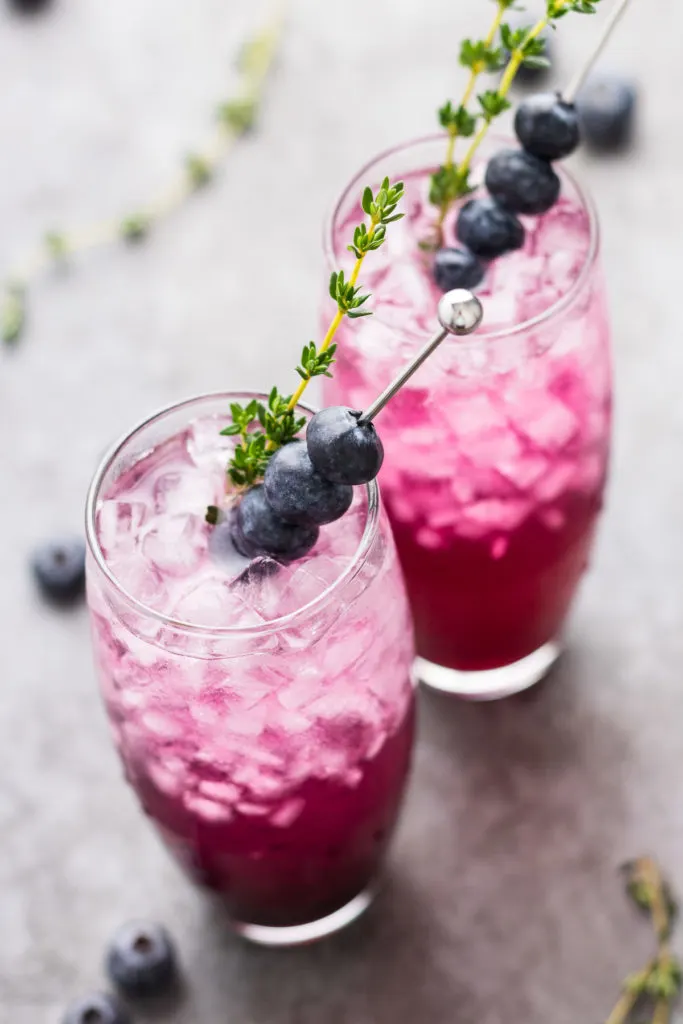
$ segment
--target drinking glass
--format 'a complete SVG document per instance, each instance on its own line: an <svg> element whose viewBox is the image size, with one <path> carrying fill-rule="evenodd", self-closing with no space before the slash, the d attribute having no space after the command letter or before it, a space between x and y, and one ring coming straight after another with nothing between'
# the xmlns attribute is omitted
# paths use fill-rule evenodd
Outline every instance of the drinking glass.
<svg viewBox="0 0 683 1024"><path fill-rule="evenodd" d="M130 784L164 841L193 878L223 896L238 931L257 942L283 946L318 938L350 923L369 903L397 816L408 773L413 737L412 633L405 591L392 537L375 482L355 491L354 503L344 518L322 530L314 551L287 567L269 559L243 560L225 542L225 533L205 523L205 507L225 497L225 468L234 439L220 436L231 403L260 396L224 393L193 398L163 410L136 427L108 453L95 475L87 501L88 593L95 658L112 732Z"/></svg>
<svg viewBox="0 0 683 1024"><path fill-rule="evenodd" d="M419 678L434 688L474 698L493 698L520 691L543 677L560 653L565 620L591 551L606 480L610 439L611 403L610 339L596 215L589 197L561 166L562 193L557 205L540 217L521 217L527 233L524 247L492 262L477 293L485 311L483 325L468 339L449 338L377 418L387 457L380 478L405 576L416 628ZM410 142L380 155L356 174L337 201L324 233L328 269L351 266L346 246L363 214L357 201L364 185L378 183L385 174L406 181L405 218L390 227L384 246L365 261L360 280L371 295L372 317L343 322L339 332L334 378L325 382L325 401L362 410L434 331L440 293L432 277L432 255L419 245L432 234L436 209L427 202L429 176L444 158L445 138L441 135ZM487 158L502 144L493 139L483 146L472 180L480 187ZM455 245L455 209L444 223L446 244Z"/></svg>

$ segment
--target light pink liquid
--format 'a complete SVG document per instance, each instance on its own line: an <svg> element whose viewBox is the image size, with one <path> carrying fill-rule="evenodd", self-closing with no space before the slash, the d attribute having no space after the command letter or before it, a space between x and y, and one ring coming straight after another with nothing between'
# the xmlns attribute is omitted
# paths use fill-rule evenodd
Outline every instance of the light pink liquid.
<svg viewBox="0 0 683 1024"><path fill-rule="evenodd" d="M348 903L374 879L394 825L409 768L415 703L409 673L413 652L406 600L391 534L382 517L365 560L353 561L369 517L367 493L359 487L348 515L323 531L314 552L289 567L265 566L274 572L244 577L248 561L215 550L203 513L207 504L221 501L230 440L218 435L226 420L205 416L153 447L140 441L138 455L127 457L102 485L96 513L97 538L105 561L121 588L166 618L159 619L130 606L90 558L89 591L96 658L109 716L128 780L171 849L196 879L222 893L236 919L251 924L287 926L316 921ZM338 579L353 563L357 569L344 584ZM295 614L311 601L311 612Z"/></svg>
<svg viewBox="0 0 683 1024"><path fill-rule="evenodd" d="M380 478L406 578L417 631L418 653L435 664L468 671L502 667L528 655L558 636L589 555L606 478L610 427L610 384L609 334L601 274L591 251L591 223L580 196L565 178L560 202L541 218L522 218L527 230L525 248L494 261L477 292L484 306L484 325L469 339L449 338L378 417L377 426L385 446L386 460ZM422 170L406 177L405 219L389 226L385 248L368 256L360 279L372 294L373 317L342 325L333 380L325 382L325 400L363 410L437 328L436 311L440 293L433 281L429 256L419 249L435 218L427 199L428 172ZM350 206L334 223L334 249L339 256L362 212ZM512 329L548 311L565 296L566 304L547 319L516 332ZM453 212L446 225L446 240L455 244Z"/></svg>

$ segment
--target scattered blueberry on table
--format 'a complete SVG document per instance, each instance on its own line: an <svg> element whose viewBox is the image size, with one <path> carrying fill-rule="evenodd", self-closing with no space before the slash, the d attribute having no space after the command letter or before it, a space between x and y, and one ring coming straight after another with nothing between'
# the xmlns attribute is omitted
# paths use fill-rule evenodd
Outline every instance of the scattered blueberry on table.
<svg viewBox="0 0 683 1024"><path fill-rule="evenodd" d="M627 147L633 139L637 94L636 88L632 82L619 75L595 75L589 79L577 97L576 104L583 137L587 144L597 150L607 151L618 151Z"/></svg>
<svg viewBox="0 0 683 1024"><path fill-rule="evenodd" d="M104 993L95 993L76 1000L70 1005L62 1019L61 1024L131 1024L131 1019L126 1009L114 996Z"/></svg>
<svg viewBox="0 0 683 1024"><path fill-rule="evenodd" d="M9 5L16 10L22 13L34 13L42 10L50 5L51 0L9 0Z"/></svg>
<svg viewBox="0 0 683 1024"><path fill-rule="evenodd" d="M44 597L53 602L64 604L73 602L85 593L85 546L81 538L65 538L60 540L49 541L39 546L32 555L31 564L34 578Z"/></svg>
<svg viewBox="0 0 683 1024"><path fill-rule="evenodd" d="M162 925L152 922L132 922L122 926L111 939L106 955L106 970L113 984L125 995L132 998L160 996L171 990L178 977L178 966L175 948L169 933Z"/></svg>

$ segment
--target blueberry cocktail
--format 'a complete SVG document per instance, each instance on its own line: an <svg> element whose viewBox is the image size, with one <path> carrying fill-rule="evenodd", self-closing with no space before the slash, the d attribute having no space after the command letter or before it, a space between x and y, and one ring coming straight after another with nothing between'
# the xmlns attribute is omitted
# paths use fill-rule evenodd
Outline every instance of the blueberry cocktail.
<svg viewBox="0 0 683 1024"><path fill-rule="evenodd" d="M574 107L555 95L539 95L525 101L516 114L516 143L483 141L492 113L475 119L449 105L440 112L447 134L419 140L384 154L361 172L371 181L384 166L405 181L404 219L396 226L365 278L373 293L374 317L359 324L342 325L335 377L325 383L325 399L362 409L384 379L416 350L430 330L434 306L444 289L472 287L485 307L485 322L474 336L443 346L421 375L404 388L380 419L386 457L380 478L404 571L417 632L419 677L434 686L465 695L491 697L520 690L540 678L557 656L564 620L589 557L605 485L610 437L611 377L608 322L595 214L589 199L559 162L579 145L579 131ZM326 236L328 259L341 261L349 223L357 214L355 181L337 202ZM469 149L460 164L443 165L444 146L467 134ZM482 107L503 108L505 89L481 95ZM537 37L523 31L516 44L535 60ZM499 60L491 46L487 60Z"/></svg>
<svg viewBox="0 0 683 1024"><path fill-rule="evenodd" d="M235 550L225 529L205 522L205 506L221 504L225 490L225 466L235 442L219 432L231 422L224 410L241 396L203 397L163 412L129 435L102 467L93 486L89 512L89 594L96 661L114 736L130 784L166 842L195 879L221 893L237 923L253 937L267 941L294 941L293 926L311 926L347 907L350 918L364 906L393 828L408 771L413 731L412 640L405 595L392 539L374 485L356 489L348 512L321 531L311 552L289 564L273 556L244 557ZM299 931L302 939L316 935L314 927Z"/></svg>
<svg viewBox="0 0 683 1024"><path fill-rule="evenodd" d="M238 930L256 941L281 945L314 939L345 925L368 905L404 790L412 749L414 710L412 627L394 543L374 480L383 460L382 444L371 420L344 408L325 409L311 418L298 402L312 377L332 372L335 330L345 317L362 315L367 296L341 273L332 275L330 286L336 312L319 348L312 342L303 347L294 394L204 396L167 409L136 428L104 460L87 499L88 587L96 660L115 739L127 777L165 841L194 878L223 896ZM378 249L403 191L386 183L363 201L373 212L370 231L358 224L352 236L362 254Z"/></svg>

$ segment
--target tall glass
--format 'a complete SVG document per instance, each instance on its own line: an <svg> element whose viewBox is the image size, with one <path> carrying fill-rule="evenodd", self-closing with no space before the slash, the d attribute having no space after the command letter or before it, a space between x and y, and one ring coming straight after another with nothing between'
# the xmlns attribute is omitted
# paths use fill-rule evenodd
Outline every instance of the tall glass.
<svg viewBox="0 0 683 1024"><path fill-rule="evenodd" d="M103 461L92 484L87 503L88 591L96 663L114 737L130 784L164 840L193 878L223 895L239 932L266 944L292 944L328 934L352 920L368 905L395 822L408 773L413 736L414 694L410 673L414 651L407 603L392 536L374 484L357 489L353 506L341 520L323 529L312 553L287 567L265 559L241 560L204 521L205 505L221 502L231 439L219 436L231 401L244 401L245 395L225 394L194 398L156 414L129 433Z"/></svg>
<svg viewBox="0 0 683 1024"><path fill-rule="evenodd" d="M544 675L560 651L563 625L591 550L606 479L611 420L611 374L609 332L595 212L589 198L562 168L562 195L556 206L542 217L525 217L525 248L493 261L477 293L485 309L483 326L468 339L449 339L389 405L377 420L387 455L380 479L402 563L416 626L419 678L436 688L472 697L491 698L522 690ZM362 410L436 328L435 310L441 293L431 277L431 258L418 243L429 236L435 213L427 199L429 173L443 160L445 137L435 136L406 144L379 156L354 177L337 202L326 229L325 246L329 267L347 266L351 228L363 216L357 201L363 185L379 182L384 175L406 180L405 219L391 226L385 246L366 261L360 280L372 294L373 316L341 325L334 379L325 382L325 400ZM499 140L484 147L473 180L481 182L486 159L502 145ZM455 210L445 224L446 244L455 245Z"/></svg>

